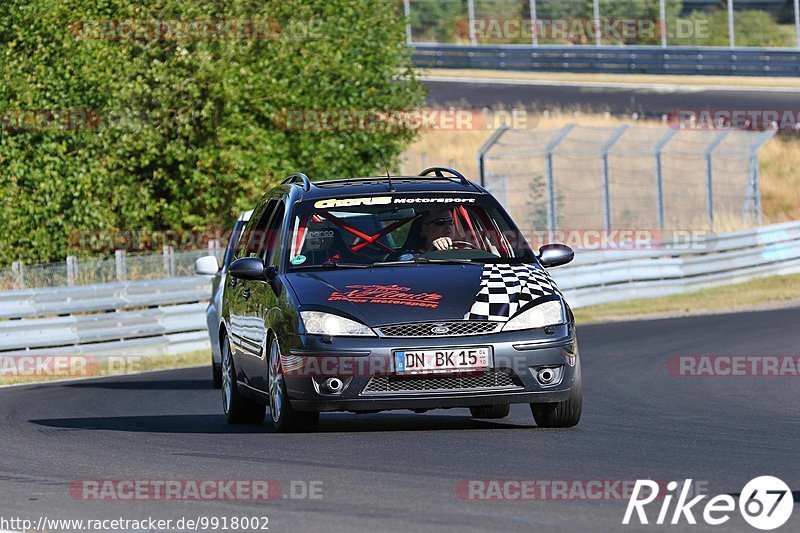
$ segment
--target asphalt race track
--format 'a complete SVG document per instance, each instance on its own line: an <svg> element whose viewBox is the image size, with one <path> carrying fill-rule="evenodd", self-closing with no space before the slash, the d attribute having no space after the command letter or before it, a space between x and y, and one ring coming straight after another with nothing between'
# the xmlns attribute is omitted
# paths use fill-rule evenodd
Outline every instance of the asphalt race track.
<svg viewBox="0 0 800 533"><path fill-rule="evenodd" d="M585 399L583 420L574 430L537 429L527 406L514 406L508 419L476 421L463 409L425 413L393 412L369 415L324 414L317 434L281 435L273 433L269 421L258 427L229 427L221 413L219 392L211 389L207 368L169 371L145 375L0 389L0 430L3 459L0 465L0 516L30 518L154 518L268 516L270 531L553 531L753 531L736 511L725 526L621 526L626 501L470 501L457 498L455 488L460 479L629 480L648 477L666 481L690 478L707 482L708 494L737 494L748 480L760 475L778 475L796 492L800 487L800 406L797 377L679 377L668 374L665 363L671 355L797 355L800 309L579 327L583 365ZM277 479L286 490L291 481L322 481L322 499L279 498L271 502L191 501L84 501L70 496L69 484L81 479ZM800 531L800 510L779 530ZM649 516L654 521L659 508L652 507Z"/></svg>
<svg viewBox="0 0 800 533"><path fill-rule="evenodd" d="M425 80L427 105L433 107L461 106L488 107L500 106L505 108L524 107L529 109L576 108L601 112L608 111L614 114L628 114L636 112L643 116L659 117L677 110L741 110L752 111L775 110L796 110L798 103L798 91L767 91L756 89L751 90L697 89L689 87L666 89L655 87L596 87L561 85L541 85L509 84L471 81L467 82L437 81Z"/></svg>

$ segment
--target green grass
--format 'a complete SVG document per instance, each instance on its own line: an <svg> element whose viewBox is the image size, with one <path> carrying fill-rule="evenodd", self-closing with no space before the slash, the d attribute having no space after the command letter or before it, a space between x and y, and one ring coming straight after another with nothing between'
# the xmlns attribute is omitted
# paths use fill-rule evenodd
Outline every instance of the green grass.
<svg viewBox="0 0 800 533"><path fill-rule="evenodd" d="M797 301L800 305L800 275L788 275L763 278L747 282L672 296L642 299L578 308L574 310L577 324L582 324L661 314L684 314L726 310L736 311L750 309L761 305Z"/></svg>
<svg viewBox="0 0 800 533"><path fill-rule="evenodd" d="M202 350L184 354L174 355L139 356L119 356L104 360L87 355L83 361L83 356L73 356L78 363L85 366L85 370L74 372L54 372L48 375L0 375L0 385L6 385L44 382L53 380L114 375L121 375L148 371L190 367L210 364L210 350ZM0 369L7 368L10 363L5 362Z"/></svg>

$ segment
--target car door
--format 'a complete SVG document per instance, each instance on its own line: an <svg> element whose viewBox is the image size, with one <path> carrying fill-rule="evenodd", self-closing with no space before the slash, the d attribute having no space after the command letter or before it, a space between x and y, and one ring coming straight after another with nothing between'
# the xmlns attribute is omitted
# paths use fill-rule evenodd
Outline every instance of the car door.
<svg viewBox="0 0 800 533"><path fill-rule="evenodd" d="M256 336L250 331L251 326L248 322L247 307L251 294L251 286L253 282L240 279L228 274L226 279L225 296L228 307L228 326L231 339L234 349L235 364L240 371L246 375L248 355L252 352L252 338ZM235 259L258 256L263 246L260 241L263 235L263 230L269 220L275 205L265 201L255 209L240 239Z"/></svg>
<svg viewBox="0 0 800 533"><path fill-rule="evenodd" d="M253 328L248 328L248 333L253 333L252 347L260 347L252 353L255 357L249 361L248 377L252 386L263 390L267 389L267 352L266 339L268 322L267 317L271 309L277 308L278 299L274 290L268 282L259 280L250 282L249 288L250 292L246 311L248 324L252 324ZM259 255L264 261L266 266L278 266L278 260L285 226L286 204L283 198L276 200L270 220L265 229L264 245Z"/></svg>

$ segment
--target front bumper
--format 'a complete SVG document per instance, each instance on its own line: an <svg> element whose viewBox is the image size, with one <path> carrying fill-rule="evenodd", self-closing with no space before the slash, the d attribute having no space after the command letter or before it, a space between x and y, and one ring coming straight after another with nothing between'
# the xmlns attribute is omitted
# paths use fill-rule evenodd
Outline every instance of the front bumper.
<svg viewBox="0 0 800 533"><path fill-rule="evenodd" d="M293 408L304 411L376 411L394 409L418 410L516 403L548 403L566 400L580 369L577 342L573 325L561 325L550 332L534 331L442 338L324 338L310 335L281 342L284 354L282 359L287 390ZM493 355L492 374L503 374L503 385L495 387L480 379L481 387L470 386L474 381L459 379L463 374L435 375L446 379L437 382L466 383L459 387L417 387L421 390L404 390L403 381L432 379L432 375L412 377L399 376L394 372L393 352L402 350L470 347L489 346ZM537 371L543 367L560 369L559 378L550 384L542 384L537 378ZM322 383L329 377L338 377L347 385L337 394L326 392ZM382 383L393 382L391 390L376 390L374 379L380 378ZM296 347L287 350L287 345Z"/></svg>

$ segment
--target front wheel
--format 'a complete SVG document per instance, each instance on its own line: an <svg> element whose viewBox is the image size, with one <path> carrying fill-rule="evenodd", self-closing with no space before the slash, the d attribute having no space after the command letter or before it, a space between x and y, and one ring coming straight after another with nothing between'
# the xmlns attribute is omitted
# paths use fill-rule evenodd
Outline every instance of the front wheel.
<svg viewBox="0 0 800 533"><path fill-rule="evenodd" d="M279 344L276 339L272 338L269 349L269 400L271 417L276 431L282 433L292 432L313 431L319 421L319 413L298 411L293 409L287 394L284 376L282 368Z"/></svg>
<svg viewBox="0 0 800 533"><path fill-rule="evenodd" d="M572 427L578 424L580 420L582 412L582 390L580 370L579 361L576 367L576 376L568 398L564 401L551 403L530 403L533 416L538 426L545 428L559 428Z"/></svg>
<svg viewBox="0 0 800 533"><path fill-rule="evenodd" d="M223 409L230 424L259 424L263 422L266 410L265 406L240 395L238 388L235 367L228 340L223 338L222 347L222 355L221 384L223 404Z"/></svg>

